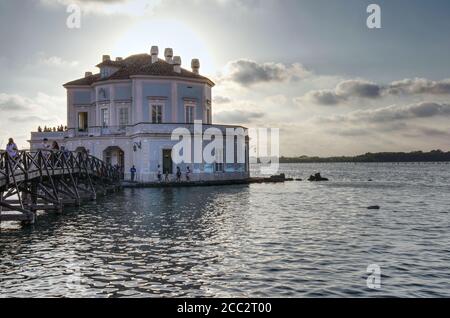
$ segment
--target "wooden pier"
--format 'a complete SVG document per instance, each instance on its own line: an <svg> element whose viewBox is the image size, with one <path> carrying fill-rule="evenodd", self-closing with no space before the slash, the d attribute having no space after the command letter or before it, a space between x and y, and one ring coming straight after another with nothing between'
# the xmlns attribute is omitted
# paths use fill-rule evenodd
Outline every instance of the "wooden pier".
<svg viewBox="0 0 450 318"><path fill-rule="evenodd" d="M34 224L36 217L36 211L43 210L50 210L62 213L64 205L78 205L84 200L92 200L109 192L118 190L120 186L120 174L117 168L108 165L99 159L88 154L64 151L20 151L16 157L12 158L5 152L0 153L0 221L21 221L26 224Z"/></svg>

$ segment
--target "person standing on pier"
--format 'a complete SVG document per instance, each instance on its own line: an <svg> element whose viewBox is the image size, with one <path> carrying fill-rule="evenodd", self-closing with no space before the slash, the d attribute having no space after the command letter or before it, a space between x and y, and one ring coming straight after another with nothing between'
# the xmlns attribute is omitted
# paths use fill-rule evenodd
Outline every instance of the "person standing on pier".
<svg viewBox="0 0 450 318"><path fill-rule="evenodd" d="M131 181L134 182L135 176L135 175L137 171L134 165L133 165L131 169L130 168L131 177Z"/></svg>
<svg viewBox="0 0 450 318"><path fill-rule="evenodd" d="M160 183L162 182L162 176L161 172L160 165L158 165L157 176L159 184Z"/></svg>
<svg viewBox="0 0 450 318"><path fill-rule="evenodd" d="M165 172L165 182L170 182L169 177L169 172L167 169Z"/></svg>
<svg viewBox="0 0 450 318"><path fill-rule="evenodd" d="M176 181L179 182L181 181L181 171L179 167L177 167L176 177Z"/></svg>
<svg viewBox="0 0 450 318"><path fill-rule="evenodd" d="M8 143L6 147L6 151L8 154L10 158L15 159L18 155L18 148L16 144L14 142L13 138L9 138L9 139Z"/></svg>
<svg viewBox="0 0 450 318"><path fill-rule="evenodd" d="M190 181L190 177L191 171L189 166L187 167L186 176L186 181L188 182Z"/></svg>

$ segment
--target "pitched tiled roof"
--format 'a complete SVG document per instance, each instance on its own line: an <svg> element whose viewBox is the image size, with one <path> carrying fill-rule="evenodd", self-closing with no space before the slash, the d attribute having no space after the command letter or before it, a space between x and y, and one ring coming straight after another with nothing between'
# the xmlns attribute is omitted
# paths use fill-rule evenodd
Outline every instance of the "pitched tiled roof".
<svg viewBox="0 0 450 318"><path fill-rule="evenodd" d="M112 60L105 61L97 65L98 67L107 66L117 67L119 69L110 76L102 79L99 74L97 74L69 82L63 85L65 86L76 85L92 85L93 83L111 80L117 80L130 79L130 76L138 75L159 76L171 76L191 79L204 80L214 85L212 81L205 77L182 68L180 73L175 72L173 69L173 65L161 59L154 63L151 63L151 55L147 54L136 54L138 55L133 55L121 61L110 61Z"/></svg>

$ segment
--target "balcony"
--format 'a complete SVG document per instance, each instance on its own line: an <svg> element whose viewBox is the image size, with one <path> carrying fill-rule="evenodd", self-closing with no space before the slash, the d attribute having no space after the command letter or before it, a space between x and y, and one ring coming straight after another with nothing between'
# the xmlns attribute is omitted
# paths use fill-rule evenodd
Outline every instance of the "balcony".
<svg viewBox="0 0 450 318"><path fill-rule="evenodd" d="M140 134L155 134L170 135L175 129L180 128L188 129L190 133L194 133L194 124L178 123L165 123L157 124L144 122L133 125L121 126L112 126L102 127L98 126L90 127L86 130L82 131L73 128L69 128L66 136L70 138L77 137L90 137L113 136L132 136ZM241 126L227 125L204 125L202 127L202 134L208 129L213 128L219 129L223 133L225 133L227 128L235 129L238 128L242 128L246 131L246 128Z"/></svg>
<svg viewBox="0 0 450 318"><path fill-rule="evenodd" d="M67 136L68 132L69 131L58 131L56 132L51 131L47 132L32 132L31 135L31 139L33 140L37 140L41 141L45 138L49 139L50 140L61 140Z"/></svg>
<svg viewBox="0 0 450 318"><path fill-rule="evenodd" d="M92 137L107 136L122 135L126 135L127 126L107 126L103 127L99 126L94 126L84 130L80 130L73 128L69 128L68 131L67 137L71 138L76 137Z"/></svg>

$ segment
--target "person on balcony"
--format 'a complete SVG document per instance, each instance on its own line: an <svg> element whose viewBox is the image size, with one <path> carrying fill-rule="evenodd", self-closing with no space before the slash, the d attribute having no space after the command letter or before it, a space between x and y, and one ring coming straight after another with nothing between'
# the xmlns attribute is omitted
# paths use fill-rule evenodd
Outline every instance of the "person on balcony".
<svg viewBox="0 0 450 318"><path fill-rule="evenodd" d="M13 138L9 138L9 139L8 143L6 147L6 151L8 154L10 158L15 159L18 157L18 148L16 144L14 142Z"/></svg>

